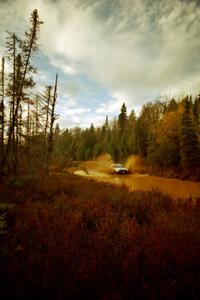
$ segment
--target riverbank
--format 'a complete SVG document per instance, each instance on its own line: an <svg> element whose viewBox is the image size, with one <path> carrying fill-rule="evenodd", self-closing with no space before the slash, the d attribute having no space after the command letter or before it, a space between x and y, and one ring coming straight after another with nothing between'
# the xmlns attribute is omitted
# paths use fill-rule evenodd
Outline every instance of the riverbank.
<svg viewBox="0 0 200 300"><path fill-rule="evenodd" d="M125 164L132 173L136 173L135 172L143 174L148 174L152 176L157 176L167 178L174 178L183 180L187 180L196 181L194 182L200 181L200 169L190 170L184 170L180 168L170 167L172 168L166 168L155 165L150 164L146 159L138 155L132 155L126 160Z"/></svg>
<svg viewBox="0 0 200 300"><path fill-rule="evenodd" d="M165 196L158 192L143 192L137 191L131 192L127 187L94 181L68 174L63 174L46 176L42 175L35 177L12 178L0 185L0 196L3 202L13 208L4 207L6 216L6 225L1 241L2 282L1 287L1 294L11 298L26 299L46 298L51 299L175 299L180 298L197 299L199 294L200 268L198 257L200 252L200 205L199 201L192 202L191 199L175 201L169 196Z"/></svg>
<svg viewBox="0 0 200 300"><path fill-rule="evenodd" d="M193 173L192 169L191 171L182 170L173 168L164 169L158 166L154 166L150 165L147 164L145 168L145 172L147 172L151 175L163 177L168 178L175 178L183 180L188 180L196 182L200 182L200 170L198 170L196 169Z"/></svg>

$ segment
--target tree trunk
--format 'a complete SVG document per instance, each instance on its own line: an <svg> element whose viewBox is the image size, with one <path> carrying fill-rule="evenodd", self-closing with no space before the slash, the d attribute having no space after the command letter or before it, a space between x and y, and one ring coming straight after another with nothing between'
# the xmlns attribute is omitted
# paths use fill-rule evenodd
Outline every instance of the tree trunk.
<svg viewBox="0 0 200 300"><path fill-rule="evenodd" d="M57 84L58 74L56 74L56 76L54 88L54 93L52 103L51 111L50 122L50 126L48 140L47 155L46 172L47 173L49 173L49 167L52 155L53 147L53 126L55 119L55 115L54 110L55 112L55 107L57 96Z"/></svg>
<svg viewBox="0 0 200 300"><path fill-rule="evenodd" d="M0 124L1 128L0 135L0 144L1 150L0 148L1 165L1 170L2 168L2 164L4 153L4 127L5 123L4 108L4 66L5 62L4 57L2 57L2 61L1 78L1 96L0 113Z"/></svg>

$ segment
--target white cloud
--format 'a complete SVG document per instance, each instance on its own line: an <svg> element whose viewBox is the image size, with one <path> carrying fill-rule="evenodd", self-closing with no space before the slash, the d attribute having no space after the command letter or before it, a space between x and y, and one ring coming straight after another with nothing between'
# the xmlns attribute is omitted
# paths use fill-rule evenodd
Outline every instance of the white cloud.
<svg viewBox="0 0 200 300"><path fill-rule="evenodd" d="M89 115L91 111L90 108L84 107L86 106L81 106L77 103L75 99L68 94L66 94L62 96L62 98L56 108L56 112L59 116L58 122L63 126L61 127L66 127L71 128L76 126L80 126L80 125L82 122L83 116ZM87 125L89 126L90 124L88 123Z"/></svg>
<svg viewBox="0 0 200 300"><path fill-rule="evenodd" d="M80 115L84 113L89 112L90 110L89 108L81 107L76 107L78 108L65 109L67 110L63 111L63 113L65 116L76 115Z"/></svg>
<svg viewBox="0 0 200 300"><path fill-rule="evenodd" d="M112 99L114 100L109 100L111 101L101 103L99 108L96 109L96 113L101 114L109 114L118 113L120 109L121 105L122 107L122 103L121 99Z"/></svg>
<svg viewBox="0 0 200 300"><path fill-rule="evenodd" d="M47 12L52 14L53 25L47 25L46 31L50 33L55 46L49 49L49 34L45 34L43 41L44 49L50 56L56 53L66 58L66 70L71 70L67 63L68 59L73 63L72 74L76 68L81 72L85 72L106 86L111 94L121 93L132 99L133 104L137 105L151 94L159 89L171 90L175 87L190 87L191 83L188 78L191 74L195 77L199 77L199 71L194 69L194 64L200 66L198 57L200 48L200 36L199 32L200 18L200 9L196 6L194 1L186 2L178 0L169 0L153 1L151 7L147 1L120 1L118 5L106 18L98 15L101 6L105 5L106 1L93 1L91 5L81 5L81 1L68 2L68 7L63 6L66 1L59 1L58 10L54 12L51 4ZM58 15L59 7L63 7L62 18Z"/></svg>
<svg viewBox="0 0 200 300"><path fill-rule="evenodd" d="M75 76L79 74L79 72L77 68L74 63L70 62L71 63L67 63L66 60L60 58L54 57L55 58L50 58L50 64L55 67L61 70L66 74L71 76Z"/></svg>

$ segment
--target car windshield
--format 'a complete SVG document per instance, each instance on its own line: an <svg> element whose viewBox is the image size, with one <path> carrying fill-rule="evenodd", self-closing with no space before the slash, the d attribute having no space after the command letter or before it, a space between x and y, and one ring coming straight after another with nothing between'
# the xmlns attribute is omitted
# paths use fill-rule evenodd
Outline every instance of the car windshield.
<svg viewBox="0 0 200 300"><path fill-rule="evenodd" d="M121 168L124 167L120 164L115 164L115 167L117 168Z"/></svg>

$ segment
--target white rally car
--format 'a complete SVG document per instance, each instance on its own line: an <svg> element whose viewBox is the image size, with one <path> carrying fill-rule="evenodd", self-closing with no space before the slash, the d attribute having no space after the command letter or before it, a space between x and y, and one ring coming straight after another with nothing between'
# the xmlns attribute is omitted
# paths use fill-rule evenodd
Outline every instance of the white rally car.
<svg viewBox="0 0 200 300"><path fill-rule="evenodd" d="M113 164L112 167L113 172L117 174L128 174L128 169L126 168L121 164Z"/></svg>

